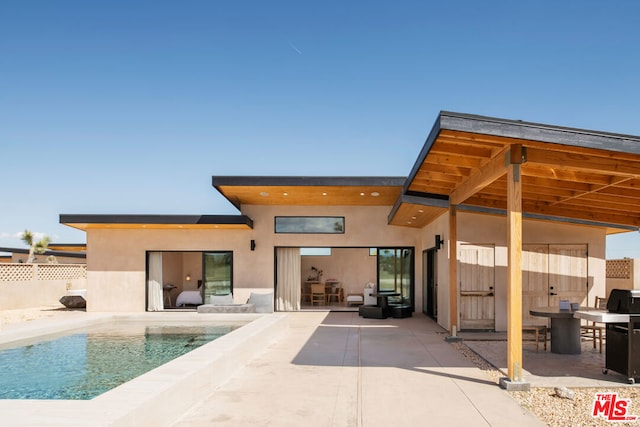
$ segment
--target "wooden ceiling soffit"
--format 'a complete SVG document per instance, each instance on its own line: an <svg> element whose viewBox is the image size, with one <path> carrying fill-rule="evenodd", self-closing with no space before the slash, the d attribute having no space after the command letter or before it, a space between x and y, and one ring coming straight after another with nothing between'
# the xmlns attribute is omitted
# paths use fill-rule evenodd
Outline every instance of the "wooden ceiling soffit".
<svg viewBox="0 0 640 427"><path fill-rule="evenodd" d="M447 212L449 204L447 200L442 198L435 198L407 195L403 195L397 201L389 215L388 219L388 223L392 225L416 228L422 228Z"/></svg>
<svg viewBox="0 0 640 427"><path fill-rule="evenodd" d="M522 163L522 146L514 144L505 146L494 156L480 168L469 176L466 180L455 188L449 195L449 200L451 205L458 205L507 173L507 165L511 163Z"/></svg>
<svg viewBox="0 0 640 427"><path fill-rule="evenodd" d="M527 212L523 212L523 218L529 220L534 220L546 222L564 223L583 226L605 228L608 234L614 234L634 231L638 231L638 227L630 225L622 225L620 223L586 219L582 216L571 217L568 212L562 211L560 215L555 215ZM506 208L482 206L475 204L464 204L458 206L457 210L461 212L466 212L497 216L506 216Z"/></svg>
<svg viewBox="0 0 640 427"><path fill-rule="evenodd" d="M396 201L402 190L402 186L385 186L381 185L373 186L257 186L221 186L217 187L218 191L239 208L243 205L278 205L301 206L331 205L338 206L390 206Z"/></svg>

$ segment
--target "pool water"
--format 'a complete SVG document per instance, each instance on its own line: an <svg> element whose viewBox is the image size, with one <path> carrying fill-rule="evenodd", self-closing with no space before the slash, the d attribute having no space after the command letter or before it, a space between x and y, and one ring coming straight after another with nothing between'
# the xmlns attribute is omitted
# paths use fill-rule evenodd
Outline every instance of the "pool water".
<svg viewBox="0 0 640 427"><path fill-rule="evenodd" d="M91 399L101 394L222 336L241 326L241 324L223 324L201 326L165 325L109 326L93 327L84 331L15 348L0 349L0 399L51 399L84 400Z"/></svg>

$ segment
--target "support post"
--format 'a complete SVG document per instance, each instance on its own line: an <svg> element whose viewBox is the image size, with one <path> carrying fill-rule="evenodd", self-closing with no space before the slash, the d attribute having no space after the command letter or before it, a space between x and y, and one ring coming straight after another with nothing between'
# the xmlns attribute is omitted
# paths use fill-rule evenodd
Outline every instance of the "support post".
<svg viewBox="0 0 640 427"><path fill-rule="evenodd" d="M449 296L450 336L449 340L457 340L457 333L459 329L458 319L459 319L458 310L458 286L457 263L457 218L456 205L451 205L449 211Z"/></svg>
<svg viewBox="0 0 640 427"><path fill-rule="evenodd" d="M509 164L507 169L507 196L508 236L507 240L508 248L508 278L507 301L508 313L507 340L508 356L507 354L508 374L510 382L522 383L522 197L521 166L519 162Z"/></svg>

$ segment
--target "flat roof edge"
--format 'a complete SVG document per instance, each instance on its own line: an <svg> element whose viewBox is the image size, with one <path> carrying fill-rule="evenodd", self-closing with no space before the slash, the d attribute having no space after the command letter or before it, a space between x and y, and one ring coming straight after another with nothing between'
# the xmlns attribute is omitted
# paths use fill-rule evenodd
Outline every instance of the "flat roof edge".
<svg viewBox="0 0 640 427"><path fill-rule="evenodd" d="M34 254L37 256L42 255L46 256L48 255L61 256L73 258L81 258L86 259L86 253L78 251L62 251L52 250L46 249L44 253L40 254ZM31 251L29 249L21 248L16 248L0 247L0 252L18 253L23 254L27 254Z"/></svg>
<svg viewBox="0 0 640 427"><path fill-rule="evenodd" d="M64 224L163 224L213 225L218 224L225 225L247 225L253 229L253 220L245 215L154 215L124 214L60 214L59 223Z"/></svg>
<svg viewBox="0 0 640 427"><path fill-rule="evenodd" d="M230 176L212 176L212 186L216 187L223 186L298 186L302 187L307 186L396 186L401 187L405 184L406 177L392 176L382 176L378 177L374 176Z"/></svg>
<svg viewBox="0 0 640 427"><path fill-rule="evenodd" d="M612 151L640 154L640 136L631 135L552 125L523 121L444 111L440 111L439 119L440 129L466 132L521 139L575 146Z"/></svg>

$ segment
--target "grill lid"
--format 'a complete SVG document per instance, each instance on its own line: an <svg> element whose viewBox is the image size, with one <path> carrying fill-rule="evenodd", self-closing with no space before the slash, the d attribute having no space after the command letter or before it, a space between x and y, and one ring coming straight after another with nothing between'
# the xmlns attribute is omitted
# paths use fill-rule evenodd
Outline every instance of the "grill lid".
<svg viewBox="0 0 640 427"><path fill-rule="evenodd" d="M618 289L613 289L609 296L607 304L607 310L613 313L617 313L640 314L640 290Z"/></svg>

